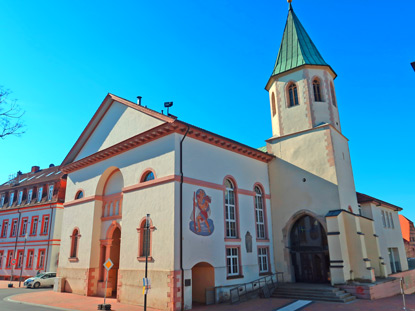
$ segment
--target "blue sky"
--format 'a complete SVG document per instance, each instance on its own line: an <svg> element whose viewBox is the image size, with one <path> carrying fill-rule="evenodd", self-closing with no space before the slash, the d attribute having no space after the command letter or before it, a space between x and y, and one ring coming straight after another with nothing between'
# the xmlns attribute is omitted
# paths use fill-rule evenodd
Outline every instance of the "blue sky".
<svg viewBox="0 0 415 311"><path fill-rule="evenodd" d="M0 10L0 84L14 92L13 96L25 111L26 135L0 140L0 182L6 181L9 174L28 171L32 165L46 167L51 163L60 164L108 92L135 101L137 95L143 96L143 104L160 112L165 101L175 101L171 112L182 120L254 147L260 147L271 134L268 93L263 89L274 66L286 19L288 6L284 0L242 1L215 0L205 1L191 0L173 1L3 1ZM403 214L415 220L415 202L413 118L415 111L415 74L409 63L415 60L415 43L413 15L415 4L413 0L394 2L383 0L349 1L315 1L293 0L294 10L324 58L339 75L335 82L343 134L349 138L352 162L357 190L405 208Z"/></svg>

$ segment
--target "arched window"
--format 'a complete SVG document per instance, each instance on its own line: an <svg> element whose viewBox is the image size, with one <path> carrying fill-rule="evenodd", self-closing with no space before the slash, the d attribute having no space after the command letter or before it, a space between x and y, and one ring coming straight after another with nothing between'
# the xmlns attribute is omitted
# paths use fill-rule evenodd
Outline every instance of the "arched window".
<svg viewBox="0 0 415 311"><path fill-rule="evenodd" d="M80 239L79 231L78 229L74 229L71 238L71 246L70 255L70 259L77 259L78 251L79 237Z"/></svg>
<svg viewBox="0 0 415 311"><path fill-rule="evenodd" d="M233 183L230 179L226 179L225 184L225 208L226 230L226 238L237 238L237 216L236 207L235 192L235 188Z"/></svg>
<svg viewBox="0 0 415 311"><path fill-rule="evenodd" d="M156 179L155 178L153 171L148 171L144 173L142 178L141 181L142 182L146 182L152 180Z"/></svg>
<svg viewBox="0 0 415 311"><path fill-rule="evenodd" d="M299 105L298 97L298 93L296 84L295 83L291 83L288 88L289 100L289 107L293 107L294 106Z"/></svg>
<svg viewBox="0 0 415 311"><path fill-rule="evenodd" d="M313 82L314 98L316 102L321 102L322 100L320 88L320 81L318 79L314 79Z"/></svg>
<svg viewBox="0 0 415 311"><path fill-rule="evenodd" d="M275 95L273 92L271 95L272 112L272 116L275 116L276 112L276 106L275 99Z"/></svg>
<svg viewBox="0 0 415 311"><path fill-rule="evenodd" d="M257 238L260 239L264 239L266 238L265 225L265 217L264 212L263 195L261 190L259 186L255 186L255 206L256 224L256 228Z"/></svg>
<svg viewBox="0 0 415 311"><path fill-rule="evenodd" d="M333 83L330 83L330 88L331 92L332 100L334 106L337 107L336 99L334 89Z"/></svg>
<svg viewBox="0 0 415 311"><path fill-rule="evenodd" d="M148 256L149 260L152 260L152 234L155 228L152 223L151 219L149 219L149 223L147 225L147 219L146 217L141 220L139 228L136 229L139 234L138 260L139 261L145 261L146 254Z"/></svg>
<svg viewBox="0 0 415 311"><path fill-rule="evenodd" d="M82 190L78 191L75 197L75 199L80 199L84 197L84 194Z"/></svg>

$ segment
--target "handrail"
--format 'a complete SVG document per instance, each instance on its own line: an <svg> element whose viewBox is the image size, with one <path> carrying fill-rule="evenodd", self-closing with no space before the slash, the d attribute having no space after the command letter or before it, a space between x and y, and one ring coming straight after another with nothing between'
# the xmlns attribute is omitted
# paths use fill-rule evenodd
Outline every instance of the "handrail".
<svg viewBox="0 0 415 311"><path fill-rule="evenodd" d="M246 283L221 286L206 288L206 304L214 304L226 302L230 301L231 302L239 301L239 297L255 293L256 294L267 285L271 285L272 288L278 286L279 280L279 275L284 283L284 277L283 272L277 272L272 274L267 275L253 281ZM221 290L222 295L218 295L218 290L226 289L230 287L229 291L229 295L226 293L228 290L226 290L225 295ZM237 298L235 301L235 297Z"/></svg>

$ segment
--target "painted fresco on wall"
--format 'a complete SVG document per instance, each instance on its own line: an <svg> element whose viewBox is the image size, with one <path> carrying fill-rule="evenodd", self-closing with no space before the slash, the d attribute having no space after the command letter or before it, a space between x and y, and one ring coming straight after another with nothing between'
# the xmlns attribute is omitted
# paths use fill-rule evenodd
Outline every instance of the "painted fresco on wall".
<svg viewBox="0 0 415 311"><path fill-rule="evenodd" d="M204 236L208 236L212 234L214 230L214 225L213 221L209 217L211 213L210 205L211 201L211 197L207 195L203 189L199 189L194 193L193 200L193 208L192 213L190 217L191 221L190 220L189 226L191 231L198 235Z"/></svg>

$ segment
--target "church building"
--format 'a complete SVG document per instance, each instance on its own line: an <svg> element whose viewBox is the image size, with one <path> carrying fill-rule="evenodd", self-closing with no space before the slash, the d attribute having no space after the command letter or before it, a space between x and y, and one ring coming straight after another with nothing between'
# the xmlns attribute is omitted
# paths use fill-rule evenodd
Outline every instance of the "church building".
<svg viewBox="0 0 415 311"><path fill-rule="evenodd" d="M283 272L285 282L301 282L342 284L355 279L371 282L398 270L407 270L405 251L402 240L398 216L399 207L356 193L347 139L342 132L334 84L336 73L324 60L290 6L280 48L273 72L266 85L270 100L272 136L266 140L266 147L256 149L184 122L174 116L162 114L141 105L111 94L107 95L61 165L67 177L66 197L64 205L58 275L64 279L63 290L84 295L104 296L106 275L103 264L109 257L115 265L109 272L107 296L114 296L124 303L143 305L142 284L147 254L151 288L148 298L148 306L165 310L183 310L191 308L193 302L206 302L206 289L222 287L225 292L235 285L253 281L276 272ZM379 229L390 237L386 245L379 235ZM150 231L145 230L146 214L150 214ZM143 243L149 237L149 244Z"/></svg>

